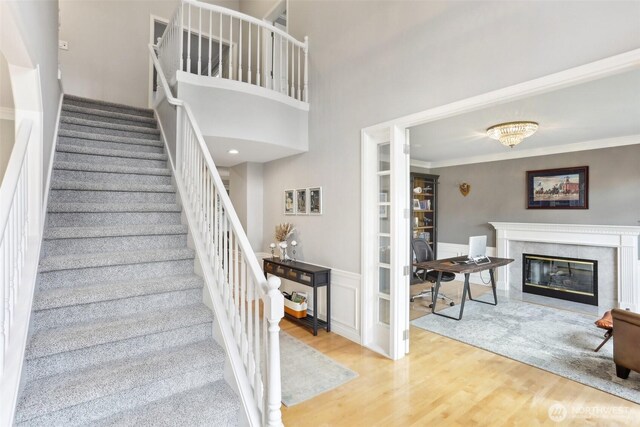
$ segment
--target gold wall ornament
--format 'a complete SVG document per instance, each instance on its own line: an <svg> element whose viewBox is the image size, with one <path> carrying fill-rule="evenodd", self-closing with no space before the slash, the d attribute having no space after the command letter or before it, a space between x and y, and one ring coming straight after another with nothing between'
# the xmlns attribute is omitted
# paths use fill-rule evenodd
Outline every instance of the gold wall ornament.
<svg viewBox="0 0 640 427"><path fill-rule="evenodd" d="M459 189L461 194L465 197L470 193L471 188L470 184L469 184L465 182L460 184L459 185Z"/></svg>

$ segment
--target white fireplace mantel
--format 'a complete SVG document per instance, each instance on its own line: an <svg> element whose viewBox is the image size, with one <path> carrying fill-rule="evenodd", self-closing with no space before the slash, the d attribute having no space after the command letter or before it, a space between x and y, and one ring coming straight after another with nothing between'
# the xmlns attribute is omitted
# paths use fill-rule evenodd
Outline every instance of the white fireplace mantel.
<svg viewBox="0 0 640 427"><path fill-rule="evenodd" d="M640 311L640 276L638 256L638 247L640 232L640 227L633 226L564 224L489 222L496 230L496 251L498 257L509 258L509 246L511 241L538 242L575 245L610 247L616 249L617 255L617 277L618 303L620 307L629 308L635 311ZM506 268L500 276L497 285L508 292L509 272Z"/></svg>

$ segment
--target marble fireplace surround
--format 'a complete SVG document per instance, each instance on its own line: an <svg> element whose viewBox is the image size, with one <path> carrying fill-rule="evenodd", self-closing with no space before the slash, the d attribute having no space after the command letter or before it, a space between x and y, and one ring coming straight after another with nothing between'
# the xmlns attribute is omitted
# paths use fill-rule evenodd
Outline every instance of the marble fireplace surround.
<svg viewBox="0 0 640 427"><path fill-rule="evenodd" d="M636 312L640 311L640 263L638 259L640 227L630 226L531 223L489 222L496 230L496 257L512 258L510 248L513 242L536 242L565 245L577 245L614 248L616 254L616 271L617 303L619 307L628 308ZM509 294L510 273L509 269L501 269L498 274L497 283L498 288Z"/></svg>

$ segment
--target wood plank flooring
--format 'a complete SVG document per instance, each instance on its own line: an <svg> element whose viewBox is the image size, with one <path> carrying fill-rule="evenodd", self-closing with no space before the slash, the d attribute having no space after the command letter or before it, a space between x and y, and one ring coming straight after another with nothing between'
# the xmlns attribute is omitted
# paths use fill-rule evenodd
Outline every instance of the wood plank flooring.
<svg viewBox="0 0 640 427"><path fill-rule="evenodd" d="M316 338L307 330L284 319L281 324L283 330L358 373L359 377L336 389L290 408L282 407L284 425L292 426L546 426L640 426L640 406L633 403L547 372L441 336L421 329L411 327L411 353L402 360L394 362L333 333L320 332ZM553 421L548 414L555 407L560 422ZM455 285L452 281L446 293L455 297Z"/></svg>

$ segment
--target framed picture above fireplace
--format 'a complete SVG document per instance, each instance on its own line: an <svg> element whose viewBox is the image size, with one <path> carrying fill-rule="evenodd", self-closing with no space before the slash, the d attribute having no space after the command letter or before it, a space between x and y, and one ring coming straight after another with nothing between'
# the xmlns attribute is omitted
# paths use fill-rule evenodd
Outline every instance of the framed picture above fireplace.
<svg viewBox="0 0 640 427"><path fill-rule="evenodd" d="M579 167L527 171L527 177L526 181L527 189L527 209L588 209L588 166L581 166Z"/></svg>

